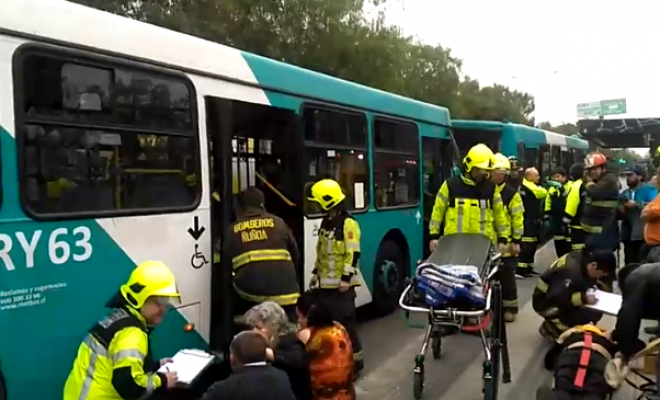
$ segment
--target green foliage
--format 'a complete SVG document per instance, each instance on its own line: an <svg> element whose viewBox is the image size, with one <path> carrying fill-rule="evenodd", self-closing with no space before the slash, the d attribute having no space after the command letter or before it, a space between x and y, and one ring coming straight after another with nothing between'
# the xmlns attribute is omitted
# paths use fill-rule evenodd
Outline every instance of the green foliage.
<svg viewBox="0 0 660 400"><path fill-rule="evenodd" d="M73 0L79 3L200 37L313 70L427 102L449 107L455 118L505 120L533 125L534 99L530 94L512 90L500 85L482 87L477 80L461 76L461 60L452 56L451 51L440 46L431 46L403 34L399 28L385 23L385 12L394 0L125 0Z"/></svg>
<svg viewBox="0 0 660 400"><path fill-rule="evenodd" d="M578 129L576 125L571 123L563 123L554 127L550 122L542 122L538 124L539 128L568 136L578 133Z"/></svg>

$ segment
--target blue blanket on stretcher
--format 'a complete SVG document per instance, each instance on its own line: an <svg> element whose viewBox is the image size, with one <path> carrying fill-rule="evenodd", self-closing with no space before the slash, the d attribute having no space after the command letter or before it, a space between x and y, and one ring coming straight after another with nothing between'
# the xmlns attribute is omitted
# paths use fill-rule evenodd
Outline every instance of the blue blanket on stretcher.
<svg viewBox="0 0 660 400"><path fill-rule="evenodd" d="M427 306L437 308L445 306L449 306L458 302L462 304L467 303L472 306L481 308L485 306L485 297L483 293L483 287L478 268L472 266L454 265L437 265L430 263L425 263L418 266L416 273L416 292L424 294L424 301Z"/></svg>

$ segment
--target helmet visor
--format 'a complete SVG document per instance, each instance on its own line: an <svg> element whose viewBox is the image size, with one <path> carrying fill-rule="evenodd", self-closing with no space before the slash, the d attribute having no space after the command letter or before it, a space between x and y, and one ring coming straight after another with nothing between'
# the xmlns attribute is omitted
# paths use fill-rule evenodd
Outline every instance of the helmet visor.
<svg viewBox="0 0 660 400"><path fill-rule="evenodd" d="M153 296L148 299L150 300L165 308L175 308L181 305L181 298L178 296Z"/></svg>

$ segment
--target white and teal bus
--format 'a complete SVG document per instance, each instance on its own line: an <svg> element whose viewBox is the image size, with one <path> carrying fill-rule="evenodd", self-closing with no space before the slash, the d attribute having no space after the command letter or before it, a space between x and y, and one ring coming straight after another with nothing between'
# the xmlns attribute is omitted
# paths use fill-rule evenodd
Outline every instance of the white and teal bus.
<svg viewBox="0 0 660 400"><path fill-rule="evenodd" d="M450 118L448 110L278 62L183 34L59 0L2 0L0 7L0 149L1 160L0 255L0 400L37 400L58 398L79 344L89 327L105 313L104 305L139 262L153 258L167 263L176 273L184 304L171 312L153 336L155 355L165 357L184 347L224 349L232 316L225 300L231 288L231 268L213 263L213 244L233 217L232 195L251 184L263 188L269 210L283 217L293 230L305 259L300 281L309 281L320 214L305 198L309 184L327 176L338 180L347 192L346 204L362 226L361 287L356 301L358 306L370 304L380 312L393 311L404 278L423 251L422 140L436 140L447 149ZM436 164L443 156L449 162L452 153L432 155ZM212 200L216 190L220 201Z"/></svg>

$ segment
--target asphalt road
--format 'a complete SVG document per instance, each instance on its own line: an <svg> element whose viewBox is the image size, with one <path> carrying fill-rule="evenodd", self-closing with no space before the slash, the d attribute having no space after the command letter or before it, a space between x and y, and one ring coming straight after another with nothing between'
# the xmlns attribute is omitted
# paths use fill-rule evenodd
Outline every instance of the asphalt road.
<svg viewBox="0 0 660 400"><path fill-rule="evenodd" d="M413 399L412 388L412 369L423 338L423 331L407 327L400 312L387 317L362 323L360 329L366 364L363 376L357 383L358 398L362 400ZM438 400L478 400L483 398L481 391L481 369L483 358L482 346L477 336L455 335L444 339L442 359L435 361L429 353L426 359L426 382L423 399ZM515 323L507 325L512 368L513 383L501 386L500 399L509 400L533 399L537 386L548 378L541 365L545 344L537 331L540 321L531 308L530 300L536 279L518 280L520 311L518 319ZM536 269L541 271L548 267L556 258L552 241L536 253Z"/></svg>

